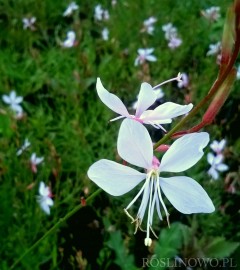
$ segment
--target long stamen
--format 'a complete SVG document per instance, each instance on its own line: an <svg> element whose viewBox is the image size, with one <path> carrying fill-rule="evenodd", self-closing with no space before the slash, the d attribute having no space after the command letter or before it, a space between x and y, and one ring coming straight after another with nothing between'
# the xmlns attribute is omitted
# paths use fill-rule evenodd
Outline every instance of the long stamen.
<svg viewBox="0 0 240 270"><path fill-rule="evenodd" d="M170 227L169 218L169 214L166 207L161 195L160 186L159 184L157 186L158 191L159 199L164 209L166 216L169 229ZM158 177L158 183L159 183L159 175Z"/></svg>
<svg viewBox="0 0 240 270"><path fill-rule="evenodd" d="M181 81L181 77L182 77L181 73L178 73L177 77L175 77L166 81L163 82L153 87L153 91L154 90L165 84L170 82L173 81L178 80L176 81Z"/></svg>
<svg viewBox="0 0 240 270"><path fill-rule="evenodd" d="M148 212L147 227L147 235L145 240L148 239L150 239L149 234L150 218L151 214L152 198L153 186L154 176L151 176L151 183L150 194L149 205Z"/></svg>
<svg viewBox="0 0 240 270"><path fill-rule="evenodd" d="M126 117L127 116L119 116L113 119L109 120L110 122L118 120Z"/></svg>

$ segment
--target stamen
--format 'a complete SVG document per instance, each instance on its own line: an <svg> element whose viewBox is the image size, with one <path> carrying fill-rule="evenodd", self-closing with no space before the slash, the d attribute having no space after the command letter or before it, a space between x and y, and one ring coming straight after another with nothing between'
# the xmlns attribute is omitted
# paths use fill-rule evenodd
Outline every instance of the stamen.
<svg viewBox="0 0 240 270"><path fill-rule="evenodd" d="M160 185L157 185L158 192L159 198L160 201L164 209L166 216L169 229L170 227L169 218L169 214L162 198L160 189ZM158 183L159 181L159 176L157 176L158 178Z"/></svg>
<svg viewBox="0 0 240 270"><path fill-rule="evenodd" d="M151 176L151 185L150 194L149 205L148 212L147 227L147 238L149 238L149 234L150 218L151 214L152 198L153 186L154 176Z"/></svg>
<svg viewBox="0 0 240 270"><path fill-rule="evenodd" d="M178 73L177 77L175 77L166 81L163 82L153 87L153 91L154 90L165 84L176 80L177 81L181 81L181 77L182 77L181 73Z"/></svg>
<svg viewBox="0 0 240 270"><path fill-rule="evenodd" d="M118 120L126 117L127 116L122 116L124 115L120 116L119 116L113 119L109 120L110 122Z"/></svg>

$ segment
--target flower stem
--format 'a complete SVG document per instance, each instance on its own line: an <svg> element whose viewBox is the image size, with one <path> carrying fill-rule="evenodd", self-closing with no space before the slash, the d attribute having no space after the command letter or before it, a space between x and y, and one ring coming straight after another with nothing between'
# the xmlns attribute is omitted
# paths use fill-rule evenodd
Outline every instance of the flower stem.
<svg viewBox="0 0 240 270"><path fill-rule="evenodd" d="M10 269L14 269L24 257L29 254L32 250L36 248L39 244L41 242L47 237L51 234L62 224L74 214L78 211L84 206L80 204L74 208L74 209L69 212L62 218L60 218L58 222L54 225L39 239L28 249L14 262L10 268ZM90 201L91 200L95 197L102 191L101 189L97 189L96 191L89 196L86 200L86 202Z"/></svg>
<svg viewBox="0 0 240 270"><path fill-rule="evenodd" d="M240 47L240 29L237 29L236 34L236 38L234 47L231 59L230 60L224 71L219 76L213 84L207 95L203 98L189 114L185 117L175 126L161 139L154 145L154 149L158 148L159 146L169 140L173 134L177 131L190 119L210 100L211 100L220 88L221 86L232 70L235 62L238 56Z"/></svg>

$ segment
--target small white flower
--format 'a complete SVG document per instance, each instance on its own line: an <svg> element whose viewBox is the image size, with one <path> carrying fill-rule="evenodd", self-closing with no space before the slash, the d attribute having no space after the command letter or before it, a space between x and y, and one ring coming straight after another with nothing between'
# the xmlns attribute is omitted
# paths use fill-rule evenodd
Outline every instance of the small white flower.
<svg viewBox="0 0 240 270"><path fill-rule="evenodd" d="M182 41L179 37L173 36L169 39L168 47L172 49L174 49L178 47L182 44Z"/></svg>
<svg viewBox="0 0 240 270"><path fill-rule="evenodd" d="M36 17L32 17L30 18L24 18L22 19L23 25L23 29L28 29L28 28L32 30L36 30L35 29L34 25L36 21Z"/></svg>
<svg viewBox="0 0 240 270"><path fill-rule="evenodd" d="M51 197L52 197L52 195L49 187L44 184L44 182L40 182L39 189L39 195L37 196L37 200L41 208L45 213L49 215L50 213L50 207L53 206L54 203Z"/></svg>
<svg viewBox="0 0 240 270"><path fill-rule="evenodd" d="M35 173L37 172L37 165L38 165L43 162L44 158L45 157L38 157L37 158L36 153L32 153L30 160L31 166L32 171Z"/></svg>
<svg viewBox="0 0 240 270"><path fill-rule="evenodd" d="M153 24L156 23L157 19L154 17L149 17L148 19L144 20L144 23L143 21L144 28L142 30L143 32L147 32L149 34L153 34L154 28Z"/></svg>
<svg viewBox="0 0 240 270"><path fill-rule="evenodd" d="M223 139L222 140L218 142L219 141L215 140L210 144L210 148L217 154L221 154L224 149L226 145L226 141L227 140Z"/></svg>
<svg viewBox="0 0 240 270"><path fill-rule="evenodd" d="M108 28L105 27L102 31L101 35L102 33L102 39L106 41L109 39L109 32Z"/></svg>
<svg viewBox="0 0 240 270"><path fill-rule="evenodd" d="M21 155L31 144L28 139L27 137L24 141L24 143L21 147L17 152L17 154L16 152L17 156Z"/></svg>
<svg viewBox="0 0 240 270"><path fill-rule="evenodd" d="M164 25L163 24L162 29L165 33L165 38L166 40L170 40L172 37L176 37L177 35L177 31L176 27L173 26L172 23L169 23Z"/></svg>
<svg viewBox="0 0 240 270"><path fill-rule="evenodd" d="M208 56L212 55L216 55L220 53L221 51L221 42L216 42L218 43L212 44L209 45L209 49L206 55Z"/></svg>
<svg viewBox="0 0 240 270"><path fill-rule="evenodd" d="M119 196L128 192L145 180L140 190L134 198L124 210L127 215L131 218L132 223L136 223L136 230L141 227L146 212L147 212L146 235L144 242L146 246L150 246L152 242L150 235L150 230L154 233L152 227L155 208L160 220L162 220L162 216L161 212L163 209L169 224L169 214L163 199L163 194L177 210L184 214L199 213L212 213L215 209L213 203L203 188L193 179L189 177L183 176L163 177L160 173L165 172L175 173L184 171L190 168L198 162L204 154L202 149L209 143L209 136L207 132L194 133L185 135L175 141L163 156L160 162L153 154L152 140L146 128L137 122L129 119L125 119L120 127L117 145L118 153L122 159L133 165L144 169L144 173L140 172L135 169L109 160L103 159L96 162L88 169L88 177L106 192L114 196ZM139 199L142 194L142 200L138 212L135 218L129 214L128 209Z"/></svg>
<svg viewBox="0 0 240 270"><path fill-rule="evenodd" d="M14 111L20 118L21 114L22 116L23 110L20 104L23 100L23 97L19 96L17 96L15 90L12 90L9 95L10 96L6 95L4 95L3 94L2 99L5 103L9 105L13 112Z"/></svg>
<svg viewBox="0 0 240 270"><path fill-rule="evenodd" d="M225 164L223 162L224 158L222 154L219 154L215 156L211 153L208 153L207 158L208 163L211 165L210 169L208 170L208 174L215 180L217 180L219 177L219 172L223 172L228 170L230 168Z"/></svg>
<svg viewBox="0 0 240 270"><path fill-rule="evenodd" d="M135 60L134 65L136 66L142 64L146 61L154 62L157 61L157 58L153 55L152 54L154 50L154 48L149 48L145 49L142 48L138 49L138 55L136 59Z"/></svg>
<svg viewBox="0 0 240 270"><path fill-rule="evenodd" d="M74 31L70 31L68 32L67 33L67 38L64 40L65 41L61 43L62 47L66 48L70 48L74 46L75 44L76 35Z"/></svg>
<svg viewBox="0 0 240 270"><path fill-rule="evenodd" d="M189 79L187 74L185 73L180 74L182 75L181 80L177 82L179 83L177 84L178 88L187 88L189 84Z"/></svg>
<svg viewBox="0 0 240 270"><path fill-rule="evenodd" d="M77 11L79 7L75 2L71 2L68 6L66 10L64 11L63 16L65 17L67 16L71 16L76 9Z"/></svg>
<svg viewBox="0 0 240 270"><path fill-rule="evenodd" d="M220 17L221 16L220 13L220 7L216 7L214 6L209 8L205 10L204 10L201 12L202 14L207 20L212 21L217 21Z"/></svg>
<svg viewBox="0 0 240 270"><path fill-rule="evenodd" d="M96 21L108 20L110 16L109 17L109 13L108 10L106 10L102 9L102 7L99 3L95 8L94 13L94 17Z"/></svg>

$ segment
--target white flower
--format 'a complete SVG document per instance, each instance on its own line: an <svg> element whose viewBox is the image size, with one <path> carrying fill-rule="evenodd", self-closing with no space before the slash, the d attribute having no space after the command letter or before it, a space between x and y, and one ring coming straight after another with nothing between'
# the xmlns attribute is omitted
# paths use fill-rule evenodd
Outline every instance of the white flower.
<svg viewBox="0 0 240 270"><path fill-rule="evenodd" d="M177 88L187 88L189 84L189 79L187 74L185 73L180 74L182 75L182 80L178 82L177 86L179 87Z"/></svg>
<svg viewBox="0 0 240 270"><path fill-rule="evenodd" d="M179 37L173 36L169 39L168 47L172 49L174 49L178 47L182 44L182 41Z"/></svg>
<svg viewBox="0 0 240 270"><path fill-rule="evenodd" d="M24 18L22 19L23 25L23 29L28 29L28 28L32 30L36 30L35 29L34 25L36 21L36 17L32 17L30 18Z"/></svg>
<svg viewBox="0 0 240 270"><path fill-rule="evenodd" d="M38 165L43 162L44 158L45 157L38 157L37 158L36 153L32 153L30 160L32 170L35 174L37 171L37 165Z"/></svg>
<svg viewBox="0 0 240 270"><path fill-rule="evenodd" d="M8 97L8 95L4 95L2 96L2 100L7 104L9 105L12 110L13 111L18 115L16 116L21 116L23 112L23 110L20 104L23 100L23 97L19 96L17 96L15 90L12 90L9 95Z"/></svg>
<svg viewBox="0 0 240 270"><path fill-rule="evenodd" d="M109 17L109 13L108 10L106 10L102 9L102 7L99 3L95 8L94 13L94 17L96 21L108 20L110 16Z"/></svg>
<svg viewBox="0 0 240 270"><path fill-rule="evenodd" d="M209 45L209 49L206 55L208 56L212 55L216 55L220 53L221 51L221 42L216 42L218 43L212 44Z"/></svg>
<svg viewBox="0 0 240 270"><path fill-rule="evenodd" d="M69 48L73 47L75 44L76 35L74 31L71 31L67 32L67 38L65 39L63 43L61 43L62 47Z"/></svg>
<svg viewBox="0 0 240 270"><path fill-rule="evenodd" d="M176 176L167 178L159 176L163 172L181 172L190 168L200 160L203 155L203 149L209 141L209 135L205 132L189 134L185 135L174 142L163 156L161 162L161 164L153 154L152 142L147 129L137 122L125 119L120 128L117 145L118 152L122 159L133 165L146 169L144 173L138 171L130 167L109 160L103 159L96 162L88 169L88 177L106 192L114 196L120 196L130 191L141 182L145 180L139 192L125 209L126 213L136 225L136 229L140 228L147 208L147 227L146 232L145 245L150 246L152 241L150 237L150 230L152 229L153 218L155 207L160 220L162 220L161 208L163 209L168 220L169 214L162 197L162 192L175 208L182 213L186 214L197 213L211 213L215 209L211 200L205 191L196 181L189 177L183 176ZM136 218L134 218L128 213L128 209L134 204L142 194L142 200Z"/></svg>
<svg viewBox="0 0 240 270"><path fill-rule="evenodd" d="M68 6L66 10L64 11L63 16L65 17L67 16L71 16L76 9L77 11L79 7L75 2L71 2Z"/></svg>
<svg viewBox="0 0 240 270"><path fill-rule="evenodd" d="M109 30L105 27L102 31L102 39L106 41L109 39Z"/></svg>
<svg viewBox="0 0 240 270"><path fill-rule="evenodd" d="M210 169L208 170L208 174L215 180L217 180L219 177L219 172L223 172L228 170L229 168L225 163L224 165L223 160L224 158L222 154L220 154L215 156L211 153L208 153L207 158L208 163L211 165Z"/></svg>
<svg viewBox="0 0 240 270"><path fill-rule="evenodd" d="M154 62L157 61L157 58L153 55L152 54L154 50L154 48L149 48L145 49L141 48L139 49L138 50L138 55L136 59L135 60L134 65L136 66L140 64L142 64L146 61Z"/></svg>
<svg viewBox="0 0 240 270"><path fill-rule="evenodd" d="M223 139L222 140L218 142L219 141L215 140L210 144L210 148L217 154L221 154L224 149L226 145L226 141L227 140Z"/></svg>
<svg viewBox="0 0 240 270"><path fill-rule="evenodd" d="M237 69L236 79L239 80L240 78L240 64Z"/></svg>
<svg viewBox="0 0 240 270"><path fill-rule="evenodd" d="M204 10L201 12L202 14L207 20L212 21L217 21L220 17L221 16L220 13L220 7L216 7L214 6L209 8L205 10Z"/></svg>
<svg viewBox="0 0 240 270"><path fill-rule="evenodd" d="M167 102L157 107L153 110L146 110L156 101L157 97L154 89L150 84L146 83L142 83L138 98L138 102L136 106L136 111L135 115L130 115L128 112L126 107L120 99L116 95L112 94L105 89L102 84L100 78L98 78L96 87L98 95L102 102L108 107L112 110L121 115L115 118L110 121L114 121L125 117L139 122L143 124L150 124L156 128L160 128L164 129L161 124L171 123L173 118L187 113L191 110L193 106L192 104L184 105L180 105L171 102ZM178 80L180 75L179 76L167 81ZM163 83L156 87L160 87Z"/></svg>
<svg viewBox="0 0 240 270"><path fill-rule="evenodd" d="M28 139L27 137L24 141L24 143L21 147L17 152L17 154L16 152L17 156L21 155L31 144Z"/></svg>
<svg viewBox="0 0 240 270"><path fill-rule="evenodd" d="M149 17L148 19L144 20L144 23L143 21L144 28L142 30L143 32L147 32L149 34L153 34L154 28L153 24L156 23L157 19L154 17Z"/></svg>
<svg viewBox="0 0 240 270"><path fill-rule="evenodd" d="M170 40L172 37L176 37L177 35L177 31L176 27L173 26L172 23L169 23L164 25L163 24L162 29L165 33L165 38L166 40Z"/></svg>
<svg viewBox="0 0 240 270"><path fill-rule="evenodd" d="M51 197L52 195L49 187L47 186L42 182L40 182L39 189L39 195L37 196L37 200L41 208L45 213L49 215L50 213L50 207L53 206L54 203Z"/></svg>

